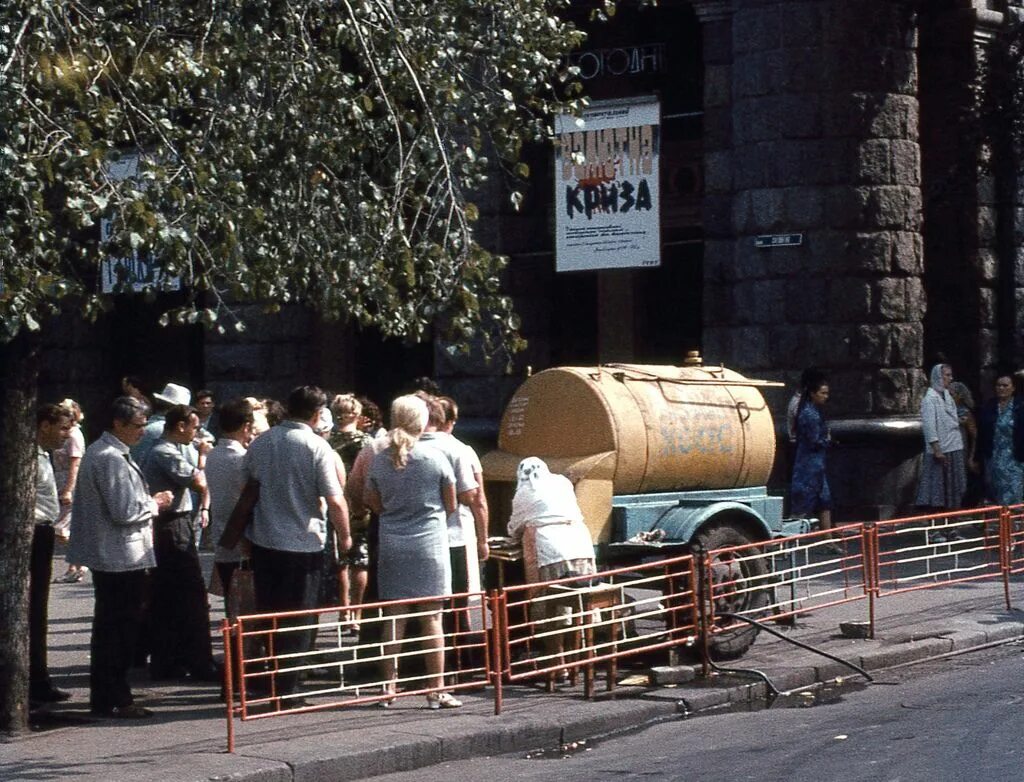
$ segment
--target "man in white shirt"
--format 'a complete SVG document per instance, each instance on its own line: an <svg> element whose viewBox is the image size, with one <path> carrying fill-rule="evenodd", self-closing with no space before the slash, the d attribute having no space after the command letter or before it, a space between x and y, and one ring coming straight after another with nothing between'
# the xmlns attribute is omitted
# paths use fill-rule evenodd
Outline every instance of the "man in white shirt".
<svg viewBox="0 0 1024 782"><path fill-rule="evenodd" d="M37 448L36 497L34 515L35 525L33 533L30 563L29 614L29 641L30 679L29 696L32 703L51 703L67 700L71 694L53 686L48 672L47 651L47 630L48 604L55 536L54 523L61 513L54 473L48 452L59 449L68 438L74 422L71 411L50 403L37 409Z"/></svg>
<svg viewBox="0 0 1024 782"><path fill-rule="evenodd" d="M449 398L428 397L424 394L428 409L428 426L419 441L441 450L448 458L455 474L458 506L448 518L449 552L452 576L452 591L455 595L480 590L480 561L487 558L487 508L483 493L482 470L474 452L451 434L457 412L454 401ZM445 632L454 648L467 644L469 639L462 634L469 630L468 598L455 598L452 605L453 611L444 615ZM462 660L451 659L450 668L461 667ZM447 423L450 409L453 417L451 427ZM477 534L477 519L483 534Z"/></svg>
<svg viewBox="0 0 1024 782"><path fill-rule="evenodd" d="M247 484L232 516L243 518L252 507L252 520L244 532L251 544L257 608L261 612L285 612L316 608L319 593L326 528L319 504L322 497L326 503L328 519L336 531L339 551L347 552L351 545L347 510L338 473L336 456L327 441L313 432L328 399L318 387L304 386L292 390L287 403L289 419L276 425L253 441L242 462ZM284 655L308 652L315 633L294 630L277 634L274 639L275 654ZM296 672L277 673L277 695L292 695L298 682ZM280 621L281 629L310 624L309 618ZM221 542L230 547L236 543L229 536ZM285 701L283 707L293 706L294 701Z"/></svg>
<svg viewBox="0 0 1024 782"><path fill-rule="evenodd" d="M243 463L247 448L252 441L254 416L251 403L242 397L223 403L218 412L221 435L212 451L207 456L205 469L210 502L210 539L217 542L225 530L232 511L240 496L246 482ZM248 567L248 559L243 560L239 545L229 549L217 544L214 555L214 562L223 587L226 611L230 612L232 606L231 585L235 570L242 566Z"/></svg>

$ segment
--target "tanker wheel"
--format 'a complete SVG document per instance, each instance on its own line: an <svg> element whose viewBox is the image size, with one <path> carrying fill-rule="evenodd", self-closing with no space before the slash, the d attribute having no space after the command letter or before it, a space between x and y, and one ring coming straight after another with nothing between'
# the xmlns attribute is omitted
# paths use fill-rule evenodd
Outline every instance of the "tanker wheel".
<svg viewBox="0 0 1024 782"><path fill-rule="evenodd" d="M739 561L729 552L714 556L710 563L712 583L736 582L737 590L742 590L747 579L755 579L754 584L765 584L768 570L764 559ZM748 533L726 522L718 522L702 528L691 541L691 549L700 562L705 551L744 545L756 542ZM713 633L708 639L708 651L713 660L727 660L741 656L753 643L759 631L756 626L744 625L727 631ZM748 616L769 604L770 592L768 587L754 591L719 597L714 604L715 613L744 613ZM731 624L732 620L718 618L715 623L717 627L725 627ZM699 588L702 593L705 580L702 576Z"/></svg>

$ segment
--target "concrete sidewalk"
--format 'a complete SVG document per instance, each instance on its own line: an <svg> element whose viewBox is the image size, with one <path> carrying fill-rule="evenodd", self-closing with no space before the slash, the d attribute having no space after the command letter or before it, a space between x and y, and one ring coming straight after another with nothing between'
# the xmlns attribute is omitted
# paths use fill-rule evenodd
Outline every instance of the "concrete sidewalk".
<svg viewBox="0 0 1024 782"><path fill-rule="evenodd" d="M225 712L216 687L184 685L152 686L141 671L136 682L136 700L158 712L153 719L136 722L92 719L88 713L87 671L92 589L88 580L78 584L54 584L51 593L50 655L56 685L73 690L74 700L53 709L49 728L0 746L0 780L145 780L183 782L190 780L354 780L450 760L547 748L628 729L733 702L762 698L766 687L755 679L726 675L677 685L623 686L590 702L583 699L581 686L547 694L538 687L506 687L503 715L494 716L492 689L460 695L466 706L454 711L428 711L422 698L401 698L388 710L365 706L237 723L236 754L226 754ZM1000 581L940 587L888 598L878 603L876 640L850 640L839 635L838 622L867 619L867 601L842 605L799 619L794 627L778 627L783 633L872 670L1024 636L1024 610L1006 610ZM843 666L763 633L748 654L730 666L761 670L783 691L856 674ZM620 681L643 681L646 669L620 669ZM1024 608L1024 581L1013 583L1013 603ZM210 618L219 620L221 607L216 601ZM64 572L58 559L54 573Z"/></svg>

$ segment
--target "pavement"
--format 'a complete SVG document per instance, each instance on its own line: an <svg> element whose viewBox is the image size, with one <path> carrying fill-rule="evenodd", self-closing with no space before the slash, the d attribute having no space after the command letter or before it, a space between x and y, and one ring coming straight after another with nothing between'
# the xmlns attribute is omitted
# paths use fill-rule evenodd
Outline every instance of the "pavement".
<svg viewBox="0 0 1024 782"><path fill-rule="evenodd" d="M56 685L73 691L73 698L40 718L34 732L0 745L0 780L46 780L186 782L193 780L272 782L355 780L460 759L546 749L610 735L699 712L764 698L766 687L760 680L744 675L719 675L687 681L689 669L621 668L619 688L585 701L581 687L565 687L552 694L531 686L505 687L503 714L495 716L492 689L459 694L466 706L452 711L430 711L421 697L400 698L390 710L359 706L236 723L236 752L226 753L226 717L216 686L181 684L155 686L141 670L134 682L136 701L157 712L150 720L130 722L91 718L88 711L88 650L93 590L88 579L80 584L53 584L50 605L50 666ZM876 639L848 639L839 632L839 623L867 619L867 601L849 603L799 617L793 626L774 626L786 637L798 639L858 665L871 672L1002 641L1024 639L1024 581L1018 577L1010 585L1014 609L1006 610L1001 581L949 585L881 599L876 608ZM861 680L851 669L762 632L749 653L729 666L762 671L779 690L799 689L838 678ZM211 620L219 624L223 605L211 598ZM63 573L63 561L54 561L55 574Z"/></svg>

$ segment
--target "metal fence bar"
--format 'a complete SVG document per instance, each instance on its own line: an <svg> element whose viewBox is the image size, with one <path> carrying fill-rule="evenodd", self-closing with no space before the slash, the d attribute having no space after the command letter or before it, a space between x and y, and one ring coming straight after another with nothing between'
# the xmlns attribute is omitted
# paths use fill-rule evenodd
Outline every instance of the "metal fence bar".
<svg viewBox="0 0 1024 782"><path fill-rule="evenodd" d="M1005 536L1002 509L991 507L876 522L874 530L878 540L875 556L877 594L881 597L960 583L985 580L1003 576L1000 551ZM946 536L952 530L960 536L960 540L944 540L937 536ZM889 548L887 544L896 543L896 548ZM990 534L993 526L997 534Z"/></svg>
<svg viewBox="0 0 1024 782"><path fill-rule="evenodd" d="M374 602L348 608L360 610L364 627L380 627L381 636L348 643L342 638L342 619L322 621L341 607L243 616L220 624L225 654L225 684L228 751L234 752L236 737L234 719L251 720L379 702L392 698L382 679L364 674L386 660L408 663L440 649L456 662L444 673L453 680L440 687L431 684L431 674L406 670L394 680L406 688L397 697L493 686L495 715L502 714L505 684L551 678L560 673L583 674L585 696L592 696L596 666L607 667L607 688L614 688L619 660L665 650L673 657L681 645L700 645L705 676L710 673L709 638L740 626L737 619L727 623L719 613L776 620L866 600L870 638L874 637L879 599L915 591L1002 577L1006 607L1011 608L1010 577L1024 573L1024 505L924 515L860 524L704 552L699 560L689 555L580 576L477 593L433 598L455 622L451 633L421 630L397 642L383 630L399 621L425 620L437 613L417 606L423 599ZM291 634L334 630L335 644L279 654L279 641ZM336 677L325 687L280 693L278 677L325 672ZM968 532L967 539L939 543L933 533ZM749 609L730 611L733 604L747 602ZM836 543L844 549L837 554L825 550ZM310 704L298 701L304 697L326 700Z"/></svg>
<svg viewBox="0 0 1024 782"><path fill-rule="evenodd" d="M870 598L870 542L864 538L863 525L855 524L783 538L709 550L704 555L704 596L701 629L705 637L738 629L746 625L738 621L729 622L719 616L719 612L776 621ZM776 568L775 563L780 557L788 561L784 567ZM832 554L828 547L838 545L844 550ZM745 609L734 604L746 602L750 607ZM753 600L764 593L768 593L763 600ZM788 597L779 596L788 590Z"/></svg>
<svg viewBox="0 0 1024 782"><path fill-rule="evenodd" d="M1024 505L1017 505L1008 507L1007 542L1007 561L1010 576L1024 573Z"/></svg>
<svg viewBox="0 0 1024 782"><path fill-rule="evenodd" d="M224 648L224 680L225 702L227 725L227 751L233 754L235 745L234 705L234 681L232 633L232 625L226 618L221 621L221 632Z"/></svg>

